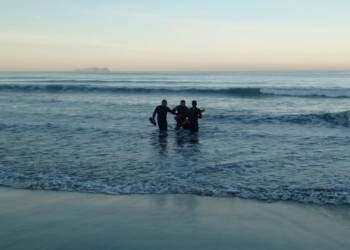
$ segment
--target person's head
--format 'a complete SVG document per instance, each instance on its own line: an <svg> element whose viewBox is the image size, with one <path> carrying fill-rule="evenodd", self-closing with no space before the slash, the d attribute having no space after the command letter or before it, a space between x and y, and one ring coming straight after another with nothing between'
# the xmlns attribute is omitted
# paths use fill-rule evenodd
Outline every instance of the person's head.
<svg viewBox="0 0 350 250"><path fill-rule="evenodd" d="M186 104L185 100L181 100L180 104L181 106L185 106Z"/></svg>
<svg viewBox="0 0 350 250"><path fill-rule="evenodd" d="M167 106L167 101L166 100L162 100L162 106L165 106L163 107Z"/></svg>
<svg viewBox="0 0 350 250"><path fill-rule="evenodd" d="M192 106L195 107L197 106L197 101L195 100L192 101Z"/></svg>

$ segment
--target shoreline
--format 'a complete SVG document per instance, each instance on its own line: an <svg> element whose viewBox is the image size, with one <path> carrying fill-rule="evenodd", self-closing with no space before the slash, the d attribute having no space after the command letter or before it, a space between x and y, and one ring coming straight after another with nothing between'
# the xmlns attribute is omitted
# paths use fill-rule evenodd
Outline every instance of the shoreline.
<svg viewBox="0 0 350 250"><path fill-rule="evenodd" d="M143 249L291 249L350 249L350 210L348 205L325 205L303 204L281 201L272 203L228 197L208 197L192 195L170 194L148 195L115 195L36 190L25 190L0 187L0 249Z"/></svg>

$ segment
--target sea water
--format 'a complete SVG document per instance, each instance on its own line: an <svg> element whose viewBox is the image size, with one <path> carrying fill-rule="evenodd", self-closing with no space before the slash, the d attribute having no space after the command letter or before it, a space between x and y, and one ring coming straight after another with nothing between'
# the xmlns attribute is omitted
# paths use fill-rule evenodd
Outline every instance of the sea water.
<svg viewBox="0 0 350 250"><path fill-rule="evenodd" d="M240 197L268 201L289 200L307 203L350 204L350 72L292 72L172 73L74 73L54 72L38 73L4 72L0 74L0 185L15 188L114 194L192 194L208 196ZM168 132L161 132L148 121L156 106L161 104L162 99L167 99L169 108L174 108L183 98L189 107L192 100L197 100L199 109L205 109L203 119L199 120L199 134L193 134L185 130L176 130L173 115L168 114Z"/></svg>

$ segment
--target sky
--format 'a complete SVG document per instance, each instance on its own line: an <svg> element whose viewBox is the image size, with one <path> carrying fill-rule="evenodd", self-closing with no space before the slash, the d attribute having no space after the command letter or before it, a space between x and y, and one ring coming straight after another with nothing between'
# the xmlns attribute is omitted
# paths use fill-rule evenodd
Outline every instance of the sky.
<svg viewBox="0 0 350 250"><path fill-rule="evenodd" d="M76 69L94 67L106 67L113 71L271 71L316 70L350 70L350 0L185 0L68 0L0 0L0 71L70 71Z"/></svg>

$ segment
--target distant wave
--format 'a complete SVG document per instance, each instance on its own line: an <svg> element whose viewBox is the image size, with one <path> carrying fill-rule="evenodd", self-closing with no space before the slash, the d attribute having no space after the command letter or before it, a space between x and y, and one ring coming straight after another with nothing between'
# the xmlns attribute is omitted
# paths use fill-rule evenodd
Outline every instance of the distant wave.
<svg viewBox="0 0 350 250"><path fill-rule="evenodd" d="M0 84L0 91L6 90L21 91L35 91L58 92L62 92L66 91L75 92L95 92L128 93L158 93L186 93L186 92L202 94L223 94L234 95L251 96L264 95L260 92L260 88L229 88L225 89L205 88L170 88L148 87L135 87L109 86L68 84ZM99 82L93 81L95 83Z"/></svg>
<svg viewBox="0 0 350 250"><path fill-rule="evenodd" d="M257 115L241 114L233 115L235 114L219 115L206 115L206 120L220 120L220 122L227 121L234 123L235 122L239 122L248 124L277 123L283 122L294 123L302 125L312 124L313 125L326 125L337 126L350 127L350 111L341 111L343 112L325 113L312 114L280 115L273 116L269 115Z"/></svg>
<svg viewBox="0 0 350 250"><path fill-rule="evenodd" d="M91 84L95 83L99 84L108 83L141 83L139 84L146 83L160 83L165 84L170 83L174 84L175 83L199 83L197 82L204 83L201 81L195 81L191 80L191 81L186 80L182 81L178 80L166 80L162 79L142 80L133 80L121 79L117 80L113 79L98 80L94 79L74 79L76 80L70 79L55 79L44 77L33 77L29 78L25 77L15 77L11 78L0 78L1 81L4 82L8 81L11 82L24 83L29 84L33 83L33 84L37 83L44 84L59 84L63 83L84 84Z"/></svg>
<svg viewBox="0 0 350 250"><path fill-rule="evenodd" d="M185 88L182 86L178 88L161 88L157 86L153 87L134 87L93 85L65 84L0 84L0 91L18 91L29 92L33 91L52 92L87 92L120 93L132 93L136 94L151 93L184 93L214 95L212 94L242 97L253 97L276 96L307 97L343 98L350 98L350 89L320 89L312 88L314 89L298 88L259 88L251 87L213 88L190 88L192 87ZM99 82L94 80L93 83L97 83ZM73 82L70 79L69 82Z"/></svg>
<svg viewBox="0 0 350 250"><path fill-rule="evenodd" d="M259 91L263 94L268 94L280 96L287 96L308 97L318 97L339 98L346 98L350 97L350 89L317 89L295 88L297 89L287 88L284 89L280 88L263 88Z"/></svg>

